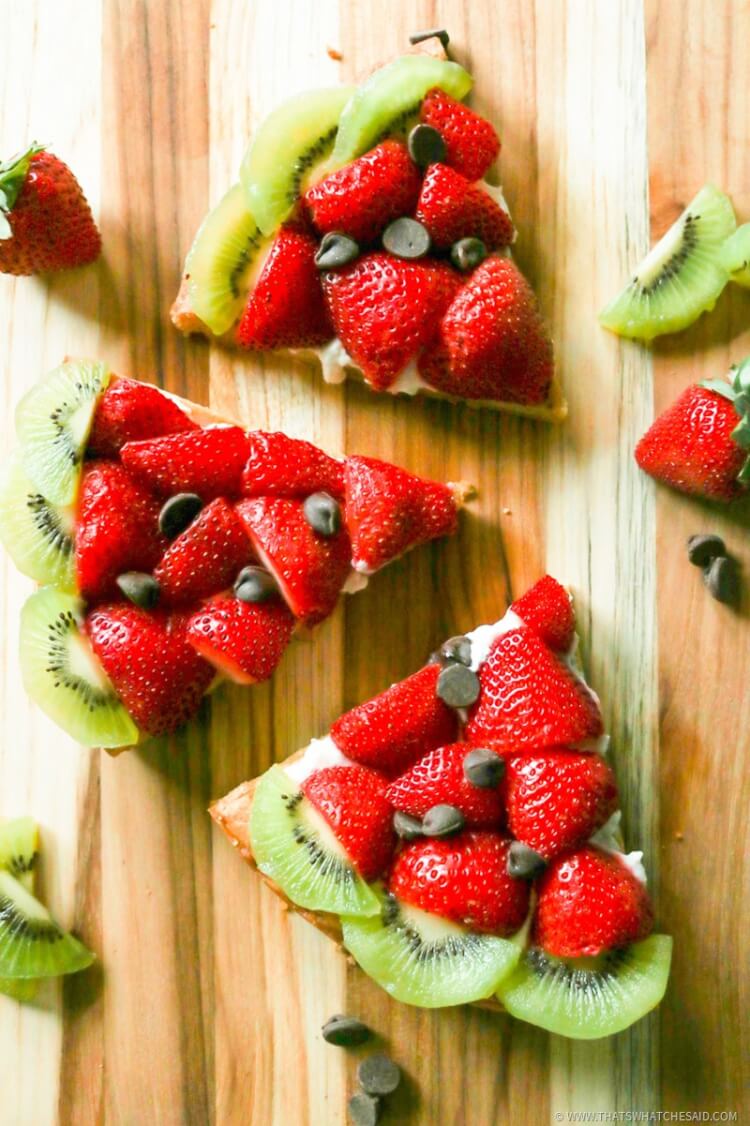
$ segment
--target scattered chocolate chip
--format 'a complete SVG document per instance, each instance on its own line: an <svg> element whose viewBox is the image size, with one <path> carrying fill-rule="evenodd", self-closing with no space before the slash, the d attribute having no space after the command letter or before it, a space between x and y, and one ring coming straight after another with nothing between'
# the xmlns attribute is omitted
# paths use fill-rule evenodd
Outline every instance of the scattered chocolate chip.
<svg viewBox="0 0 750 1126"><path fill-rule="evenodd" d="M505 760L499 755L488 748L475 748L467 753L463 761L464 774L468 781L477 787L490 789L498 786L505 774Z"/></svg>
<svg viewBox="0 0 750 1126"><path fill-rule="evenodd" d="M534 879L546 868L546 862L542 856L528 846L518 841L513 841L508 852L507 863L507 872L511 877L519 879Z"/></svg>
<svg viewBox="0 0 750 1126"><path fill-rule="evenodd" d="M444 50L447 50L450 42L450 38L447 30L438 28L412 33L409 37L410 44L416 45L432 38L438 38Z"/></svg>
<svg viewBox="0 0 750 1126"><path fill-rule="evenodd" d="M720 536L713 534L697 534L689 537L687 544L687 549L689 561L696 566L704 567L714 558L726 556L726 548L723 540Z"/></svg>
<svg viewBox="0 0 750 1126"><path fill-rule="evenodd" d="M348 1114L353 1126L376 1126L380 1115L380 1099L363 1092L357 1092L350 1097L348 1104Z"/></svg>
<svg viewBox="0 0 750 1126"><path fill-rule="evenodd" d="M351 1047L360 1045L367 1041L372 1035L371 1029L361 1021L356 1018L341 1014L333 1015L321 1028L323 1039L328 1043L336 1046Z"/></svg>
<svg viewBox="0 0 750 1126"><path fill-rule="evenodd" d="M422 821L418 818L401 811L395 811L393 819L393 825L395 833L403 840L410 841L422 835Z"/></svg>
<svg viewBox="0 0 750 1126"><path fill-rule="evenodd" d="M430 247L430 237L428 231L421 223L414 219L406 217L402 217L395 220L388 225L382 235L382 242L385 249L395 256L405 259L417 259L423 257L428 251Z"/></svg>
<svg viewBox="0 0 750 1126"><path fill-rule="evenodd" d="M443 138L439 131L430 125L418 124L410 131L407 142L408 150L413 161L419 168L426 168L431 164L445 161L446 154L446 146Z"/></svg>
<svg viewBox="0 0 750 1126"><path fill-rule="evenodd" d="M480 265L487 256L486 246L480 239L473 237L467 237L459 240L452 245L450 255L453 265L462 272L470 272Z"/></svg>
<svg viewBox="0 0 750 1126"><path fill-rule="evenodd" d="M736 602L738 594L738 575L735 561L728 557L724 556L713 559L704 570L703 575L706 586L713 598L725 604L732 604Z"/></svg>
<svg viewBox="0 0 750 1126"><path fill-rule="evenodd" d="M235 581L233 589L235 595L239 600L249 603L259 603L267 600L278 592L278 586L272 574L262 567L249 565L243 568L239 573Z"/></svg>
<svg viewBox="0 0 750 1126"><path fill-rule="evenodd" d="M422 822L422 831L425 836L432 837L445 837L460 831L465 826L465 818L460 810L450 804L439 804L430 808L425 815Z"/></svg>
<svg viewBox="0 0 750 1126"><path fill-rule="evenodd" d="M366 1094L376 1096L383 1096L391 1094L398 1087L401 1077L401 1071L396 1063L384 1054L373 1054L362 1060L357 1068L357 1077L361 1087Z"/></svg>
<svg viewBox="0 0 750 1126"><path fill-rule="evenodd" d="M157 604L160 594L159 582L151 575L146 573L131 571L119 575L116 580L116 585L124 596L137 606L146 610L151 609Z"/></svg>
<svg viewBox="0 0 750 1126"><path fill-rule="evenodd" d="M314 257L315 264L319 270L329 270L339 268L350 263L358 257L360 249L356 241L342 232L330 232L325 234Z"/></svg>
<svg viewBox="0 0 750 1126"><path fill-rule="evenodd" d="M477 674L463 664L455 663L449 663L443 667L438 677L436 691L438 696L449 706L457 708L467 707L474 703L479 696L480 688L480 682Z"/></svg>
<svg viewBox="0 0 750 1126"><path fill-rule="evenodd" d="M325 492L320 492L309 495L304 501L303 510L305 518L314 531L327 538L335 535L339 532L342 522L340 505L331 495Z"/></svg>
<svg viewBox="0 0 750 1126"><path fill-rule="evenodd" d="M441 645L439 652L440 658L445 662L455 662L467 666L471 665L472 655L472 647L470 639L463 635L458 635L450 638Z"/></svg>
<svg viewBox="0 0 750 1126"><path fill-rule="evenodd" d="M180 493L171 497L162 507L159 514L158 522L160 531L170 540L175 538L189 526L201 510L203 506L203 502L197 494L189 493Z"/></svg>

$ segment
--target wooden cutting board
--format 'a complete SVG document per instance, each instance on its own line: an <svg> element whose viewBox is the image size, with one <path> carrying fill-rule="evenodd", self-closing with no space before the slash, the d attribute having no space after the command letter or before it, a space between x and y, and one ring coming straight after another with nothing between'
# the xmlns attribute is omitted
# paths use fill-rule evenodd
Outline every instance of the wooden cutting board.
<svg viewBox="0 0 750 1126"><path fill-rule="evenodd" d="M477 480L482 494L457 539L414 553L341 608L310 643L295 645L270 687L217 692L202 721L178 736L116 759L74 747L23 696L17 659L18 610L30 587L3 558L0 813L33 813L44 826L43 888L50 905L99 953L98 967L22 1008L0 996L0 1119L11 1126L64 1124L318 1126L343 1123L355 1062L322 1042L318 1027L333 1012L351 1010L373 1025L408 1076L386 1121L447 1126L566 1121L578 1111L742 1111L748 1091L750 721L747 596L738 614L711 601L684 555L690 532L719 531L750 574L747 503L725 512L657 490L634 466L631 449L654 413L692 379L721 373L750 349L750 294L733 291L695 328L650 350L611 338L596 325L595 313L706 179L730 191L741 219L750 220L750 87L745 79L750 7L744 0L536 0L356 0L190 0L0 0L0 151L7 154L38 136L73 164L101 221L106 255L97 267L47 281L0 278L4 438L12 443L12 405L33 381L68 353L98 355L123 374L141 376L257 425L312 438L334 451L368 452L436 477ZM675 935L674 972L661 1012L608 1042L568 1043L507 1018L467 1009L425 1014L391 1002L303 921L287 917L209 823L207 802L324 731L339 712L413 670L441 638L496 616L546 568L576 592L587 664L611 730L629 843L645 849L661 927ZM571 412L559 429L427 401L392 401L360 387L329 387L306 365L232 357L178 337L166 318L186 249L203 214L233 180L253 123L290 92L346 79L403 49L410 30L447 25L458 57L475 73L477 107L500 125L502 180L520 231L518 253L552 325Z"/></svg>

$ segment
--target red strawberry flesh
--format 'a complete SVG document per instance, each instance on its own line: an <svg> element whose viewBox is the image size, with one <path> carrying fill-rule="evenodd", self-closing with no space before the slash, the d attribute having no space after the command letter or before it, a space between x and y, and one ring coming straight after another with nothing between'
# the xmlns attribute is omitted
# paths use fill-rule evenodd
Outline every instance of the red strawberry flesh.
<svg viewBox="0 0 750 1126"><path fill-rule="evenodd" d="M207 602L189 618L187 630L188 640L197 652L229 678L238 683L251 684L267 680L276 669L290 641L294 625L294 618L285 603L277 598L256 604L244 602L230 595L221 595Z"/></svg>
<svg viewBox="0 0 750 1126"><path fill-rule="evenodd" d="M231 585L242 567L254 558L254 553L243 523L230 503L222 498L217 498L202 510L188 528L171 543L154 572L154 576L160 584L161 599L171 604L193 602L223 590Z"/></svg>
<svg viewBox="0 0 750 1126"><path fill-rule="evenodd" d="M438 130L446 145L446 162L470 181L481 179L496 159L500 150L500 141L492 125L485 119L440 89L435 87L424 98L420 111L420 121Z"/></svg>
<svg viewBox="0 0 750 1126"><path fill-rule="evenodd" d="M210 426L198 430L141 441L127 443L121 450L122 461L135 476L161 496L169 496L182 492L197 493L205 502L221 496L230 499L241 495L243 471L251 449L250 442L245 432L237 426Z"/></svg>
<svg viewBox="0 0 750 1126"><path fill-rule="evenodd" d="M302 791L324 818L346 851L352 863L364 880L371 881L378 877L388 865L394 848L395 838L392 827L392 809L386 795L387 784L379 774L362 766L335 766L316 771L302 783Z"/></svg>
<svg viewBox="0 0 750 1126"><path fill-rule="evenodd" d="M248 435L249 454L242 476L242 489L245 496L271 496L304 497L323 490L336 497L344 497L343 463L305 440L291 438L280 432L251 431Z"/></svg>
<svg viewBox="0 0 750 1126"><path fill-rule="evenodd" d="M422 757L404 774L391 783L388 789L388 797L394 808L421 819L434 805L447 804L460 810L468 827L499 827L504 819L504 806L500 787L492 788L478 787L468 780L464 771L464 759L471 749L466 743L455 743L432 750Z"/></svg>
<svg viewBox="0 0 750 1126"><path fill-rule="evenodd" d="M116 457L123 445L127 442L198 429L197 425L177 404L156 388L135 380L115 376L99 399L87 445L87 455Z"/></svg>

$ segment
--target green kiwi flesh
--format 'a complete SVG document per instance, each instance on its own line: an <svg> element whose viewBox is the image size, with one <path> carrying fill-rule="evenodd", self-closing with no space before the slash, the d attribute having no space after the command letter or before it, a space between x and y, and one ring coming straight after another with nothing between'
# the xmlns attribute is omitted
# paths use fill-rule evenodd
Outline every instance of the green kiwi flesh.
<svg viewBox="0 0 750 1126"><path fill-rule="evenodd" d="M58 725L79 742L88 746L112 748L131 745L138 741L138 729L115 693L82 630L82 605L76 596L51 587L43 587L26 601L21 614L20 664L26 692Z"/></svg>
<svg viewBox="0 0 750 1126"><path fill-rule="evenodd" d="M297 94L278 106L261 124L254 134L242 162L240 176L249 207L262 234L271 235L289 215L305 188L305 179L328 154L333 145L341 112L354 91L352 87L338 86Z"/></svg>
<svg viewBox="0 0 750 1126"><path fill-rule="evenodd" d="M253 852L259 870L274 881L291 901L300 907L310 910L357 916L375 915L381 910L377 897L356 872L344 850L323 818L303 795L298 786L280 766L273 766L259 780L253 800L250 818L250 835Z"/></svg>
<svg viewBox="0 0 750 1126"><path fill-rule="evenodd" d="M39 583L50 583L67 590L75 590L73 542L74 526L74 506L58 506L47 500L28 477L23 468L20 451L16 449L9 459L0 484L0 540L12 558L18 570Z"/></svg>
<svg viewBox="0 0 750 1126"><path fill-rule="evenodd" d="M721 258L722 264L729 274L731 281L750 289L750 223L741 226L728 238L721 248Z"/></svg>
<svg viewBox="0 0 750 1126"><path fill-rule="evenodd" d="M25 890L33 895L38 856L39 836L37 823L31 817L23 817L0 823L0 870L8 871L14 876ZM36 995L39 983L35 979L0 978L0 992L20 1001L31 1001Z"/></svg>
<svg viewBox="0 0 750 1126"><path fill-rule="evenodd" d="M61 929L43 905L8 872L0 870L0 976L13 979L46 978L80 971L94 962L93 954L71 935Z"/></svg>
<svg viewBox="0 0 750 1126"><path fill-rule="evenodd" d="M430 1008L468 1003L486 998L493 994L517 963L521 953L521 946L514 941L470 931L449 921L402 903L389 893L379 893L379 915L372 918L342 918L344 944L365 972L393 997L403 1003Z"/></svg>
<svg viewBox="0 0 750 1126"><path fill-rule="evenodd" d="M659 335L681 331L690 325L703 313L712 309L728 280L728 273L722 261L722 247L737 225L731 201L725 194L708 184L697 195L678 219L637 267L629 284L598 316L603 326L622 336L648 341Z"/></svg>
<svg viewBox="0 0 750 1126"><path fill-rule="evenodd" d="M418 112L421 102L430 89L438 87L456 99L462 99L470 92L473 82L468 72L457 63L424 55L414 54L402 56L375 71L352 95L342 111L334 148L327 171L339 168L375 146L383 137L403 131Z"/></svg>
<svg viewBox="0 0 750 1126"><path fill-rule="evenodd" d="M672 938L664 935L654 935L623 950L613 950L596 958L565 960L552 958L537 947L530 947L523 955L516 969L500 986L497 996L512 1015L549 1031L575 1039L595 1039L611 1035L628 1027L658 1005L665 993L671 961Z"/></svg>
<svg viewBox="0 0 750 1126"><path fill-rule="evenodd" d="M98 398L109 382L110 373L104 364L89 360L67 361L34 386L19 402L16 412L16 430L21 443L21 456L25 473L45 498L54 505L71 505L76 497L82 461Z"/></svg>

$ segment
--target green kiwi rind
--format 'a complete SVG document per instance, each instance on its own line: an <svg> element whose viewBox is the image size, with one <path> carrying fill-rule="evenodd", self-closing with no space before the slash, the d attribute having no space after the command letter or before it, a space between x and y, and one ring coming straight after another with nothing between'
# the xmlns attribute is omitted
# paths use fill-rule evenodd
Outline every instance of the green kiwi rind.
<svg viewBox="0 0 750 1126"><path fill-rule="evenodd" d="M45 907L8 872L0 870L0 976L7 979L39 979L77 972L88 967L94 960L94 955L73 936L66 932L54 921Z"/></svg>
<svg viewBox="0 0 750 1126"><path fill-rule="evenodd" d="M750 223L741 225L726 241L721 248L721 258L722 264L727 271L731 281L745 288L750 288Z"/></svg>
<svg viewBox="0 0 750 1126"><path fill-rule="evenodd" d="M74 550L74 507L56 505L45 498L24 471L20 450L15 450L11 455L0 482L0 539L19 571L41 584L52 584L71 591L75 589Z"/></svg>

